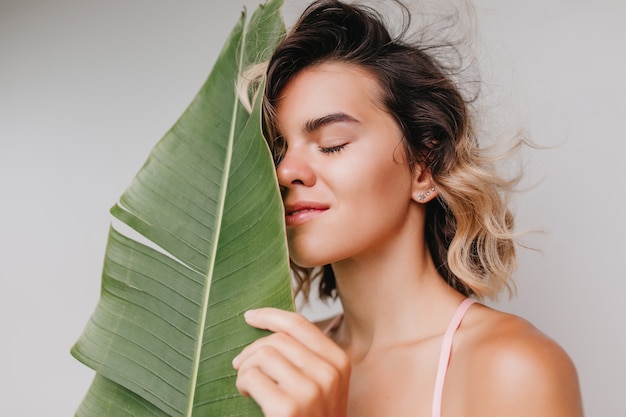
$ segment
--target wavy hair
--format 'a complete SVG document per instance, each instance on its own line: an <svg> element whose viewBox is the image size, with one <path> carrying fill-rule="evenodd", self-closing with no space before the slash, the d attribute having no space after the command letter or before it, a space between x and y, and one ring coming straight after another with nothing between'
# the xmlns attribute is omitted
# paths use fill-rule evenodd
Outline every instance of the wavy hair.
<svg viewBox="0 0 626 417"><path fill-rule="evenodd" d="M277 165L285 150L276 125L276 105L285 86L303 69L329 62L354 64L374 75L378 81L384 107L395 119L403 132L405 149L410 166L429 169L439 196L427 203L425 237L438 272L448 284L466 296L495 298L505 288L511 296L514 291L512 274L516 267L515 235L513 217L508 207L508 195L517 179L507 180L497 174L493 158L480 148L474 132L469 104L475 97L465 98L453 79L451 69L434 56L431 48L404 40L410 21L409 9L400 4L407 20L400 34L392 37L381 15L373 9L362 5L357 6L334 0L320 0L313 3L306 9L278 46L267 64L263 105L264 133ZM336 297L336 284L332 268L329 264L316 268L303 268L292 263L297 292L302 292L307 301L313 280L319 277L319 292L322 299Z"/></svg>

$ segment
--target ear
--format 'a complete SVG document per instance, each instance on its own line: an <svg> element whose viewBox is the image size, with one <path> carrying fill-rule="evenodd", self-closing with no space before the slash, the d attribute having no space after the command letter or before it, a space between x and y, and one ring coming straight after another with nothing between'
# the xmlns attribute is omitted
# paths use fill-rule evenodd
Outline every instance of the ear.
<svg viewBox="0 0 626 417"><path fill-rule="evenodd" d="M439 194L432 179L430 169L420 169L415 170L412 189L412 199L417 202L424 204L435 198Z"/></svg>

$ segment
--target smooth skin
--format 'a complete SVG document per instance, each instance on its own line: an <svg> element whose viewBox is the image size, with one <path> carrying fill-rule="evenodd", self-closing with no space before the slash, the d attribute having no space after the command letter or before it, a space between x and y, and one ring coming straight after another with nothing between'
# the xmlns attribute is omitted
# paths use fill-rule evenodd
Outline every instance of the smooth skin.
<svg viewBox="0 0 626 417"><path fill-rule="evenodd" d="M381 105L378 83L372 75L351 63L325 63L302 71L285 88L277 108L280 131L287 144L287 151L276 172L283 191L290 256L298 265L311 266L332 263L344 312L342 323L327 335L321 330L326 323L311 323L296 313L267 308L250 311L244 316L248 324L274 333L249 345L232 362L238 371L237 386L241 394L253 397L267 417L305 417L430 416L439 349L447 324L464 297L445 283L436 271L424 239L425 203L436 196L436 190L421 202L418 196L433 187L429 171L408 168L401 143L402 135L396 123ZM449 417L579 417L583 415L576 371L569 357L557 344L522 319L478 304L471 306L455 336L453 352L444 389L442 415Z"/></svg>

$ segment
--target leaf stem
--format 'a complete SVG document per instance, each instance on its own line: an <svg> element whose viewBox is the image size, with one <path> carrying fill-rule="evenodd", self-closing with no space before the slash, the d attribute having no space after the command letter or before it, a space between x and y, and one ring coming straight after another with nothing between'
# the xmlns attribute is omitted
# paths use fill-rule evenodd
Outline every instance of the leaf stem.
<svg viewBox="0 0 626 417"><path fill-rule="evenodd" d="M195 397L196 387L205 329L211 286L215 265L219 243L219 238L224 211L225 201L233 151L236 121L239 106L235 87L233 86L235 97L232 113L231 122L227 145L219 197L217 210L216 222L207 275L207 281L203 296L201 312L199 319L198 334L194 354L189 396L185 414L186 417L192 416ZM245 8L243 14L244 21L240 44L238 68L238 77L242 75L242 70L248 26L245 20Z"/></svg>

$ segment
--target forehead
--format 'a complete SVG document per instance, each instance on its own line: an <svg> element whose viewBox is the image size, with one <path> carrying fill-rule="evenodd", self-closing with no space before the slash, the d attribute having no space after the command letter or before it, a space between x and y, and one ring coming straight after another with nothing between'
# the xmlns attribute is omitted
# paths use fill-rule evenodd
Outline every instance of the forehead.
<svg viewBox="0 0 626 417"><path fill-rule="evenodd" d="M360 120L370 112L382 110L380 89L377 79L368 71L354 64L344 63L326 63L304 69L289 81L281 93L276 107L277 113L277 121L281 129L300 128L306 124L307 120L323 117L329 114L340 113L348 114L356 119Z"/></svg>

